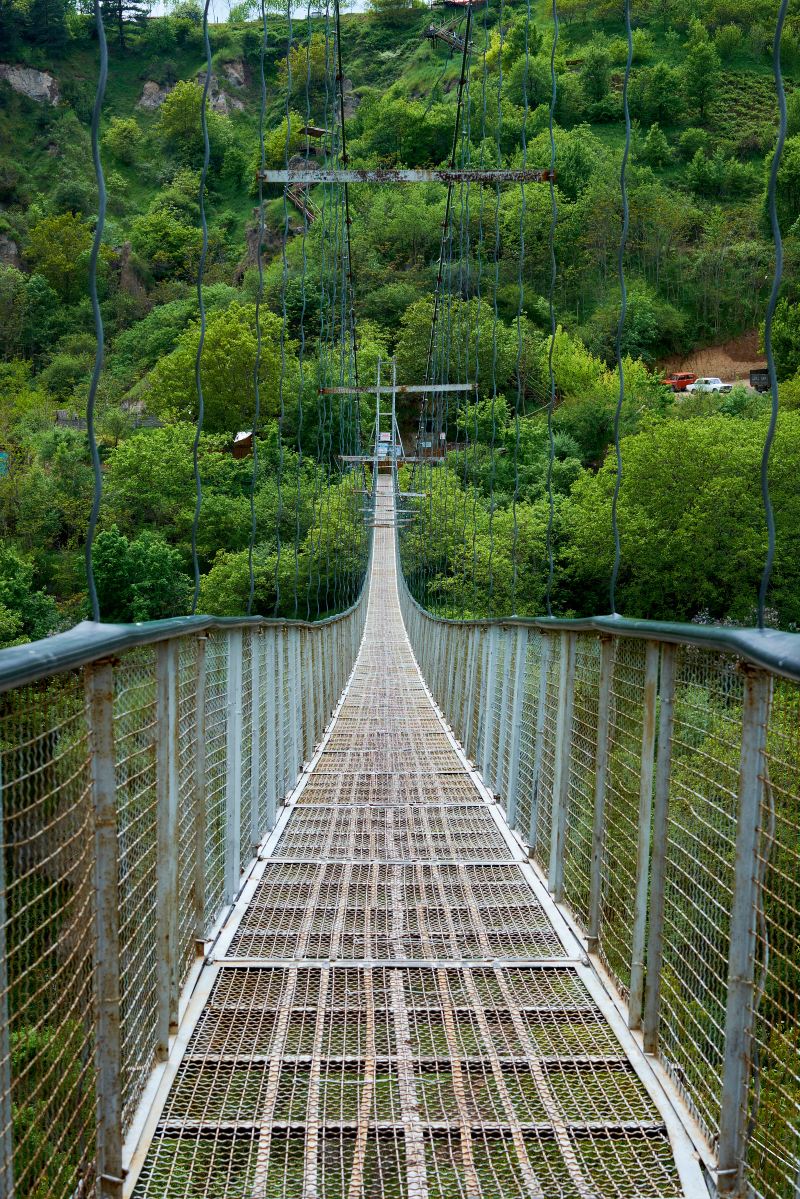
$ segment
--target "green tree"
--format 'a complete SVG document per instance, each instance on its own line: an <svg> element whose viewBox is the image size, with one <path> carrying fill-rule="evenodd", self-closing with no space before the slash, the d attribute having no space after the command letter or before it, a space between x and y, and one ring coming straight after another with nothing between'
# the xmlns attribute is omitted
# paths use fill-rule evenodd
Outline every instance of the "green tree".
<svg viewBox="0 0 800 1199"><path fill-rule="evenodd" d="M142 131L140 125L134 117L112 117L108 127L103 136L103 146L119 161L129 165L135 161L142 138Z"/></svg>
<svg viewBox="0 0 800 1199"><path fill-rule="evenodd" d="M131 228L131 243L134 250L148 265L157 279L172 276L189 279L195 274L202 246L202 229L186 224L172 211L156 203L147 213L135 219Z"/></svg>
<svg viewBox="0 0 800 1199"><path fill-rule="evenodd" d="M201 121L201 112L203 89L195 80L184 80L176 83L164 100L159 111L158 130L168 147L172 149L180 161L191 166L198 166L202 160L203 148ZM207 103L206 118L209 137L212 165L219 170L231 143L230 122L228 118L213 111Z"/></svg>
<svg viewBox="0 0 800 1199"><path fill-rule="evenodd" d="M587 48L580 70L579 77L587 100L594 102L602 101L609 93L612 63L610 51L603 42L593 41Z"/></svg>
<svg viewBox="0 0 800 1199"><path fill-rule="evenodd" d="M694 107L701 121L705 121L711 102L717 94L721 65L719 55L713 43L706 39L695 42L690 48L684 64L683 91L690 105Z"/></svg>
<svg viewBox="0 0 800 1199"><path fill-rule="evenodd" d="M55 623L56 610L54 601L41 590L35 590L33 564L13 548L0 546L0 607L12 615L5 618L6 630L15 639L41 639L52 631Z"/></svg>
<svg viewBox="0 0 800 1199"><path fill-rule="evenodd" d="M774 316L772 330L772 338L777 378L782 382L794 377L800 369L800 305L790 303L786 298L779 300Z"/></svg>
<svg viewBox="0 0 800 1199"><path fill-rule="evenodd" d="M647 123L674 124L680 119L682 107L682 77L680 71L664 62L659 62L648 68L639 69L633 74L630 87L630 105L632 114Z"/></svg>
<svg viewBox="0 0 800 1199"><path fill-rule="evenodd" d="M0 265L0 357L10 358L22 353L27 306L26 277L23 272L11 266Z"/></svg>
<svg viewBox="0 0 800 1199"><path fill-rule="evenodd" d="M469 382L475 382L481 394L489 394L495 389L501 391L513 380L517 359L517 331L501 321L496 322L492 306L484 301L452 300L448 313L452 344L462 347L460 365L454 357L452 361L453 375L451 382L465 382L463 374L468 362ZM432 300L426 297L407 308L403 315L396 347L398 381L411 384L423 381L432 315Z"/></svg>
<svg viewBox="0 0 800 1199"><path fill-rule="evenodd" d="M166 141L175 146L182 147L195 144L200 136L200 111L202 100L202 87L194 80L182 80L177 82L161 104L158 122L159 131Z"/></svg>
<svg viewBox="0 0 800 1199"><path fill-rule="evenodd" d="M92 231L81 216L69 212L57 216L43 217L32 226L29 232L27 246L27 255L43 276L68 304L76 298L77 288L87 269L88 255L92 240Z"/></svg>
<svg viewBox="0 0 800 1199"><path fill-rule="evenodd" d="M782 230L788 232L800 216L800 134L786 139L777 178L776 198L778 215Z"/></svg>
<svg viewBox="0 0 800 1199"><path fill-rule="evenodd" d="M190 596L191 588L189 579L183 570L180 553L171 547L156 533L146 529L130 540L114 525L98 534L93 549L93 563L101 614L105 620L124 622L143 621L185 614Z"/></svg>
<svg viewBox="0 0 800 1199"><path fill-rule="evenodd" d="M668 139L656 120L650 127L641 148L640 155L645 162L654 167L663 167L671 160L671 151Z"/></svg>
<svg viewBox="0 0 800 1199"><path fill-rule="evenodd" d="M622 545L621 612L634 616L687 621L705 608L714 617L751 622L767 543L759 485L759 467L766 421L716 417L664 422L622 441L623 479L620 495L619 522ZM563 564L566 605L584 613L606 609L607 583L613 556L609 514L615 476L615 460L611 455L597 476L584 475L576 484L565 509ZM785 414L773 451L771 479L779 537L772 600L783 624L795 622L800 614L799 576L800 501L794 481L800 464L800 414Z"/></svg>
<svg viewBox="0 0 800 1199"><path fill-rule="evenodd" d="M327 76L332 78L333 72L332 52L328 47L327 39L323 33L313 33L308 41L295 43L292 47L287 58L280 60L278 64L278 87L285 94L288 87L292 97L305 99L307 89L312 104L323 97Z"/></svg>
<svg viewBox="0 0 800 1199"><path fill-rule="evenodd" d="M138 0L102 0L101 5L105 23L111 25L114 29L120 50L125 51L128 33L131 28L138 26L141 30L145 24L151 8L151 3L143 3Z"/></svg>
<svg viewBox="0 0 800 1199"><path fill-rule="evenodd" d="M256 355L255 306L236 303L208 317L201 368L205 405L205 428L210 432L234 433L251 427L255 404L253 378ZM196 412L195 363L200 334L198 326L193 326L182 335L175 350L157 363L146 382L147 404L155 413L169 419L193 420ZM261 413L265 420L279 412L282 370L281 359L281 321L275 314L261 311L262 339L260 377ZM284 345L283 393L286 403L296 401L298 372L294 344Z"/></svg>
<svg viewBox="0 0 800 1199"><path fill-rule="evenodd" d="M738 52L742 43L742 32L738 25L730 23L720 27L715 33L715 45L720 57L723 62L729 62Z"/></svg>
<svg viewBox="0 0 800 1199"><path fill-rule="evenodd" d="M20 615L0 603L0 649L24 643L25 639L22 629L22 621Z"/></svg>

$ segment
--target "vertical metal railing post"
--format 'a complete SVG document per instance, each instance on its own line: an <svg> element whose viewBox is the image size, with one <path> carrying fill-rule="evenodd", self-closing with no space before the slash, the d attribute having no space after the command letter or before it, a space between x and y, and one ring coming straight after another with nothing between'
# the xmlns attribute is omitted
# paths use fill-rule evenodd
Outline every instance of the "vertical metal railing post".
<svg viewBox="0 0 800 1199"><path fill-rule="evenodd" d="M7 958L6 924L7 920L5 858L6 839L4 817L2 763L0 758L0 1195L9 1199L14 1199L13 1126L11 1052Z"/></svg>
<svg viewBox="0 0 800 1199"><path fill-rule="evenodd" d="M646 932L648 908L654 762L660 645L649 640L646 644L639 801L636 880L631 948L631 966L628 1011L629 1028L635 1029L641 1026L644 982Z"/></svg>
<svg viewBox="0 0 800 1199"><path fill-rule="evenodd" d="M206 825L207 821L206 804L206 657L207 637L201 634L196 640L195 709L196 716L195 737L194 785L194 813L195 829L194 852L193 895L197 952L202 955L205 951L204 944L207 931L205 918L206 862Z"/></svg>
<svg viewBox="0 0 800 1199"><path fill-rule="evenodd" d="M742 1197L748 1194L745 1171L749 1087L751 1074L751 1051L756 943L756 918L759 899L759 852L761 809L764 796L764 759L771 692L771 676L754 668L746 668L739 770L734 888L730 932L721 1108L718 1144L717 1190L720 1195Z"/></svg>
<svg viewBox="0 0 800 1199"><path fill-rule="evenodd" d="M224 903L231 903L238 888L240 876L242 744L242 631L235 628L228 633L227 693L226 714L227 746L226 760L227 764L226 781L224 884Z"/></svg>
<svg viewBox="0 0 800 1199"><path fill-rule="evenodd" d="M278 768L278 726L276 720L276 695L278 684L276 669L276 646L278 635L274 628L266 628L263 633L266 645L265 652L264 686L265 690L265 721L261 730L264 740L264 748L266 759L265 832L273 827L276 816L278 788L277 776Z"/></svg>
<svg viewBox="0 0 800 1199"><path fill-rule="evenodd" d="M114 735L114 677L110 661L101 661L88 666L85 673L94 829L95 947L94 963L95 1011L95 1053L97 1116L97 1199L120 1199L122 1192L122 1054L120 1010L119 882Z"/></svg>
<svg viewBox="0 0 800 1199"><path fill-rule="evenodd" d="M477 648L480 636L479 628L471 628L468 634L468 643L465 686L466 700L464 727L462 734L465 752L474 759L474 751L473 736L475 692L477 681Z"/></svg>
<svg viewBox="0 0 800 1199"><path fill-rule="evenodd" d="M288 786L293 786L296 778L302 766L302 746L300 725L302 721L302 701L300 687L300 651L299 630L291 627L288 632L289 666L289 710L291 742L291 762L288 781Z"/></svg>
<svg viewBox="0 0 800 1199"><path fill-rule="evenodd" d="M511 654L515 645L508 630L502 630L501 639L503 651L500 671L502 680L500 698L500 710L497 735L497 750L495 771L492 783L493 790L507 802L507 797L504 784L504 766L503 759L507 749L507 737L509 725L509 708L513 685L511 666Z"/></svg>
<svg viewBox="0 0 800 1199"><path fill-rule="evenodd" d="M173 639L158 644L156 648L156 841L156 977L157 981L156 1060L166 1060L169 1050L169 1037L177 1031L179 987L178 946L178 829L178 642Z"/></svg>
<svg viewBox="0 0 800 1199"><path fill-rule="evenodd" d="M558 710L555 745L550 850L548 876L548 885L558 903L563 900L564 884L564 861L567 825L569 780L569 772L572 744L574 705L574 691L577 639L575 634L561 631L561 652L560 656Z"/></svg>
<svg viewBox="0 0 800 1199"><path fill-rule="evenodd" d="M314 667L314 657L311 631L307 629L298 630L301 648L300 665L300 677L302 701L301 708L304 723L303 752L304 760L310 760L313 755L315 740L315 708L314 685L315 678Z"/></svg>
<svg viewBox="0 0 800 1199"><path fill-rule="evenodd" d="M494 625L489 631L486 641L483 695L484 699L483 734L481 752L481 772L485 783L490 787L491 761L491 751L494 735L494 700L496 683L499 631Z"/></svg>
<svg viewBox="0 0 800 1199"><path fill-rule="evenodd" d="M459 663L460 669L458 690L460 707L460 715L457 735L464 745L466 744L466 726L468 710L467 706L469 649L471 642L470 630L463 629L459 644Z"/></svg>
<svg viewBox="0 0 800 1199"><path fill-rule="evenodd" d="M614 639L607 635L600 635L600 664L598 690L598 712L594 768L595 775L592 842L592 853L590 867L590 890L587 946L590 952L596 951L599 940L602 905L602 877L605 825L605 800L609 751L611 699L615 645Z"/></svg>
<svg viewBox="0 0 800 1199"><path fill-rule="evenodd" d="M660 1014L661 978L663 959L663 932L665 908L666 854L668 831L668 813L674 719L675 674L677 650L675 645L665 643L662 647L660 672L658 742L653 813L651 873L646 983L643 1025L643 1046L646 1053L657 1053Z"/></svg>
<svg viewBox="0 0 800 1199"><path fill-rule="evenodd" d="M503 755L504 767L503 777L508 821L512 828L516 828L517 816L520 746L527 659L528 629L521 627L516 630L515 643L515 664L511 708L509 733L506 751Z"/></svg>
<svg viewBox="0 0 800 1199"><path fill-rule="evenodd" d="M527 838L531 856L536 853L538 838L538 821L540 789L546 727L546 710L548 681L552 648L552 634L542 632L542 644L537 697L536 719L534 738L534 754L532 772L530 818Z"/></svg>
<svg viewBox="0 0 800 1199"><path fill-rule="evenodd" d="M287 706L286 699L287 681L285 668L287 644L287 626L283 626L275 633L275 649L277 666L276 677L276 693L277 715L276 729L277 745L277 766L276 799L282 803L285 797L287 769L286 758L286 714Z"/></svg>
<svg viewBox="0 0 800 1199"><path fill-rule="evenodd" d="M256 852L264 831L262 816L262 725L261 718L262 696L262 670L263 628L256 627L247 631L251 641L250 661L251 665L251 699L250 776L251 797L250 810L251 818L250 839L252 851Z"/></svg>

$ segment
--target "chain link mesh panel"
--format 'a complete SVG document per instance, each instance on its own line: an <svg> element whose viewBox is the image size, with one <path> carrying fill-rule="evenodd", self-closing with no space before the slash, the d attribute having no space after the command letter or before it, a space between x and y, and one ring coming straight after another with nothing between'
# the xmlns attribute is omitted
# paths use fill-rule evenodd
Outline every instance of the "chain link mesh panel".
<svg viewBox="0 0 800 1199"><path fill-rule="evenodd" d="M636 888L645 665L645 642L625 639L617 643L611 684L608 759L603 847L600 953L623 995L627 996L630 977L634 903Z"/></svg>
<svg viewBox="0 0 800 1199"><path fill-rule="evenodd" d="M647 978L644 987L657 989L660 1006L656 1032L659 1057L713 1145L719 1127L725 1050L730 918L733 905L743 707L743 675L735 656L688 645L677 646L670 770L668 777L662 960L658 979ZM800 839L797 813L800 783L800 687L776 679L767 734L759 857L753 866L758 900L752 917L756 935L752 996L753 1039L748 1061L749 1092L743 1097L747 1175L754 1194L794 1199L800 1176L798 1144L800 975ZM646 642L618 636L613 642L600 871L596 883L601 900L598 951L624 997L630 983L636 894L641 868L649 872L649 861L638 862L640 803L648 813L652 795L640 795L643 759ZM541 869L549 871L563 634L529 629L516 774L495 739L488 760L493 780L516 779L516 796L503 796ZM589 929L600 690L600 635L575 633L576 659L564 860L564 898L581 929ZM502 639L495 659L513 662L513 627L446 624L437 639L435 620L414 604L403 585L400 596L412 642L425 661L428 681L439 679L443 641L454 640L463 654L473 641L473 677L444 711L455 728L472 727L466 748L481 764L486 731L498 726L498 676L487 679L488 643L492 636Z"/></svg>
<svg viewBox="0 0 800 1199"><path fill-rule="evenodd" d="M117 827L119 850L119 912L121 1062L125 1123L129 1122L152 1068L155 1049L157 933L157 848L156 738L157 732L155 650L149 647L126 654L114 672L114 733L116 760Z"/></svg>
<svg viewBox="0 0 800 1199"><path fill-rule="evenodd" d="M574 707L569 774L568 800L564 871L564 898L583 927L588 928L592 853L593 817L596 768L600 669L600 639L590 635L577 636Z"/></svg>
<svg viewBox="0 0 800 1199"><path fill-rule="evenodd" d="M92 740L84 670L75 670L0 694L0 1167L0 1193L27 1199L75 1199L94 1190L100 1126L106 1127L105 1112L98 1110L97 1053L107 1060L106 1045L96 1041L96 875ZM258 646L269 637L287 643L288 632L260 634L257 625L241 630L243 669L241 695L228 695L228 654L232 635L227 629L176 637L174 658L149 644L104 664L109 688L96 700L107 714L107 775L116 848L115 930L104 930L106 954L119 955L119 997L121 1136L129 1128L155 1063L163 980L159 887L174 886L174 986L183 985L194 962L196 937L209 929L223 906L226 861L228 730L238 704L241 712L241 853L243 865L250 858L253 830L267 832L266 769L277 771L276 723L265 719L266 706L279 709L290 746L314 744L330 714L316 696L311 730L301 727L313 712L293 704L274 673L261 672L261 719L253 722L252 663ZM338 694L350 672L364 623L366 591L360 604L342 619L306 631L316 647L314 662L327 673ZM175 820L171 862L158 861L159 803L171 804ZM286 785L294 783L301 762L283 749ZM260 778L251 777L253 726L260 737ZM163 778L158 764L166 744L169 750ZM174 716L174 734L169 731L167 710ZM273 800L277 775L269 781Z"/></svg>
<svg viewBox="0 0 800 1199"><path fill-rule="evenodd" d="M198 724L197 701L198 642L196 638L183 638L178 645L178 830L179 834L178 861L178 945L181 983L185 982L188 973L196 958L196 945L198 914L195 898L196 876L197 829L200 813L197 789Z"/></svg>
<svg viewBox="0 0 800 1199"><path fill-rule="evenodd" d="M753 1128L748 1150L747 1177L755 1192L778 1199L796 1195L800 1177L800 1139L798 1132L800 1105L800 812L797 798L800 793L800 688L781 680L775 682L767 734L764 777L765 793L758 873L764 884L755 915L757 946L754 1037L751 1053L752 1080L749 1098Z"/></svg>
<svg viewBox="0 0 800 1199"><path fill-rule="evenodd" d="M733 659L688 647L679 650L676 674L666 865L664 943L661 988L660 1042L662 1057L678 1087L686 1094L711 1137L719 1122L727 992L729 927L732 908L737 809L737 793L742 711L742 681Z"/></svg>
<svg viewBox="0 0 800 1199"><path fill-rule="evenodd" d="M0 1012L8 1012L8 1030L0 1030L0 1178L6 1181L13 1165L17 1195L67 1199L94 1182L95 1105L92 962L94 941L93 838L88 735L83 680L76 672L0 695L0 766L4 895L0 900L0 931L6 954L0 966Z"/></svg>

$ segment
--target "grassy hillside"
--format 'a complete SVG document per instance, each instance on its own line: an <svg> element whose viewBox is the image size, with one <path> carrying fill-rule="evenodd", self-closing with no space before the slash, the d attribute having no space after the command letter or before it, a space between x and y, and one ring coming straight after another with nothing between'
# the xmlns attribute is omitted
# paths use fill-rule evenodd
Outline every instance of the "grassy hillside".
<svg viewBox="0 0 800 1199"><path fill-rule="evenodd" d="M634 127L628 177L631 223L625 262L630 301L621 346L629 361L621 427L633 453L658 462L674 434L691 461L716 464L721 444L741 451L714 493L707 465L677 511L671 498L650 495L647 468L622 491L631 511L621 585L629 612L749 620L764 539L756 472L766 401L748 392L676 400L659 384L655 365L728 340L754 355L775 258L765 215L765 181L778 121L770 62L772 9L731 0L636 5L630 99ZM194 364L198 338L195 280L199 258L200 76L204 63L199 10L185 3L168 16L109 30L111 69L103 114L102 152L110 196L100 281L107 349L98 410L106 492L101 521L106 615L122 619L166 614L187 604L193 481L186 469L196 408ZM50 71L61 94L56 106L30 99L0 79L0 437L11 467L0 481L2 639L36 636L86 611L81 551L91 482L81 421L94 349L86 276L96 203L88 133L98 57L91 21L56 0L37 0L0 13L0 62ZM547 396L550 187L499 188L457 188L445 242L443 342L435 344L434 371L478 382L479 403L446 413L448 440L465 447L450 463L443 494L473 513L471 528L452 527L453 550L425 567L428 602L454 608L456 542L487 536L492 564L486 589L472 584L473 611L540 610L548 466L542 408ZM607 459L618 385L613 369L619 307L616 261L621 221L619 174L624 134L622 88L626 50L620 6L601 0L564 0L556 52L556 414L556 527L560 609L583 612L605 604L607 531L594 528L614 475ZM255 479L259 608L293 613L331 610L351 596L363 547L350 510L323 502L329 482L345 487L336 455L356 443L354 405L320 399L319 386L350 378L347 302L342 303L343 209L337 189L316 187L308 193L318 219L307 223L277 188L265 190L261 474ZM204 364L206 431L201 447L206 497L200 550L203 607L237 612L247 603L251 468L224 456L233 434L253 425L254 394L260 28L256 21L212 26L211 164L205 198L210 233L204 292L209 318ZM382 6L382 11L342 18L348 153L356 166L428 166L448 162L455 119L459 56L423 36L431 21L464 33L448 11ZM371 380L379 357L396 356L400 381L414 382L425 367L446 193L439 184L402 188L360 184L350 189L359 377ZM457 160L477 166L548 166L552 9L538 0L476 8ZM319 148L298 132L307 121L339 137L332 23L304 15L268 16L266 156L271 167ZM800 197L800 24L791 16L782 42L791 127L778 186L786 265L775 339L785 407L800 406L800 323L796 304ZM777 493L784 504L774 618L788 625L800 618L791 514L795 426L789 422L779 446ZM530 591L514 596L490 576L495 569L515 579L520 513L528 524ZM690 532L702 512L722 550L718 578L708 580L708 554ZM744 538L738 558L724 549L727 499L741 498L727 536ZM135 613L112 583L119 572L139 587ZM668 579L667 552L687 560L686 577ZM646 562L656 522L666 538L656 562ZM418 411L408 405L400 419L412 436ZM345 526L353 544L330 550ZM369 436L371 410L362 405L362 434ZM332 564L344 556L347 578L341 583Z"/></svg>

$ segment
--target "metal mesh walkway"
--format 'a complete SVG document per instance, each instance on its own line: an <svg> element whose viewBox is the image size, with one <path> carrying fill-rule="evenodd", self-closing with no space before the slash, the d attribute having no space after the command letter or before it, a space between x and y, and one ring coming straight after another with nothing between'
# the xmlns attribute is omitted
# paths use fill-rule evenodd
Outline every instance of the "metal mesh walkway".
<svg viewBox="0 0 800 1199"><path fill-rule="evenodd" d="M504 823L437 715L415 663L399 613L393 529L377 527L365 637L349 688L309 773L302 780L201 980L147 1129L149 1143L133 1194L161 1199L197 1196L221 1199L422 1199L619 1196L660 1199L697 1193L685 1138L607 997ZM392 491L383 486L378 505L391 525Z"/></svg>

